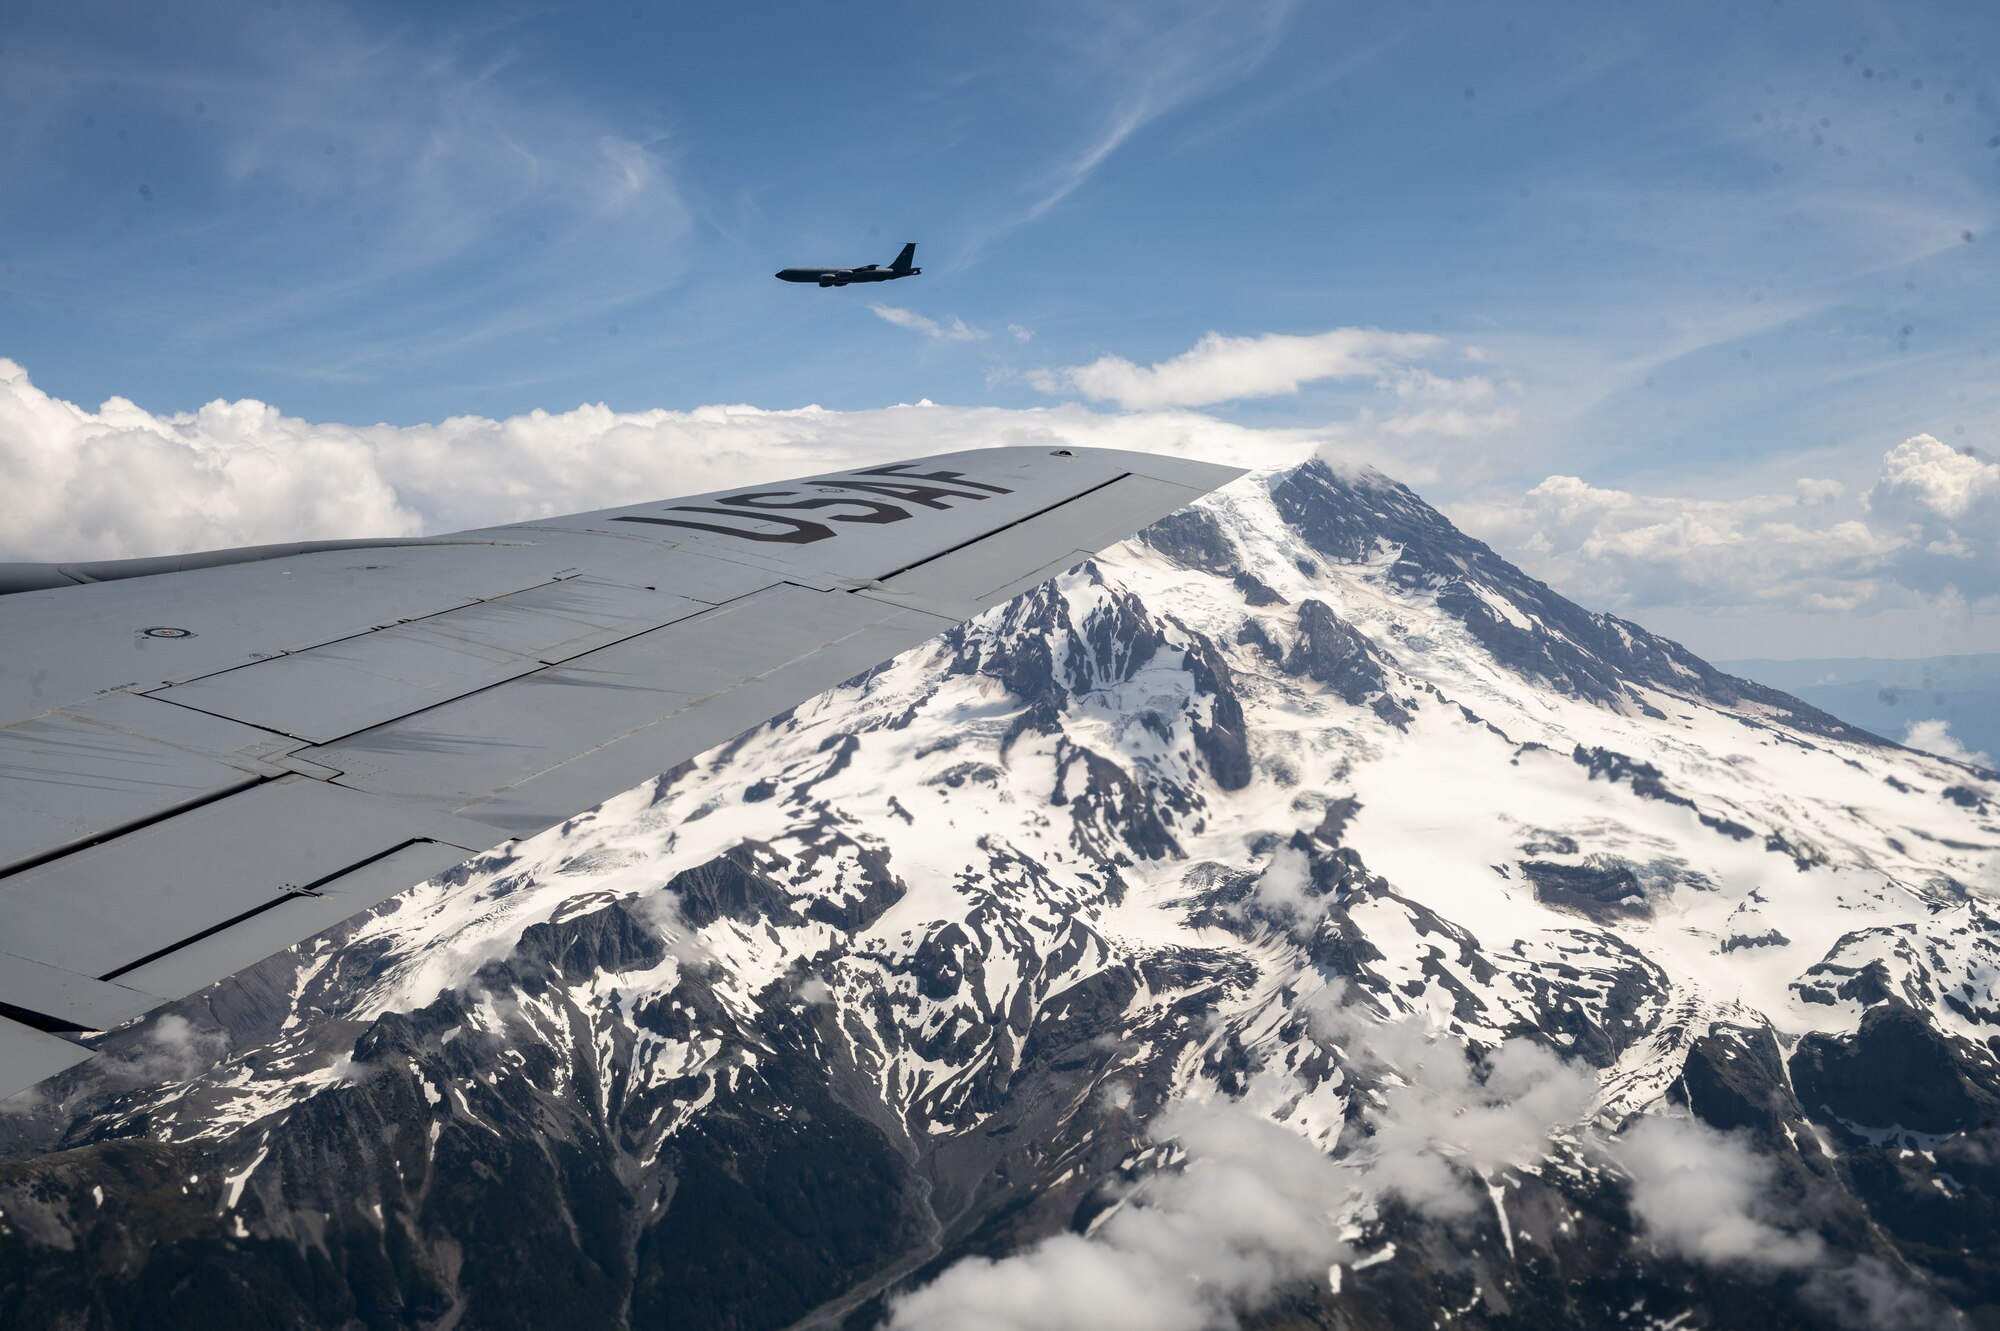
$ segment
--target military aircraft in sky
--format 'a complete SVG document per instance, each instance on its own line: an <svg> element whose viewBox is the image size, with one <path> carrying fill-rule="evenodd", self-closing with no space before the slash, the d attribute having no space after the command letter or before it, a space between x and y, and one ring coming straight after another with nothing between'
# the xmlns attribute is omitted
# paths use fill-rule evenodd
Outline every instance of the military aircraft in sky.
<svg viewBox="0 0 2000 1331"><path fill-rule="evenodd" d="M906 243L888 267L870 264L855 268L785 268L774 275L779 279L790 282L815 282L822 288L844 286L850 283L882 282L921 274L922 270L913 266L916 243Z"/></svg>
<svg viewBox="0 0 2000 1331"><path fill-rule="evenodd" d="M306 542L142 559L0 567L0 1099L91 1056L83 1033L109 1030L286 948L505 841L531 835L650 778L1066 569L1240 474L1237 469L1171 457L1086 448L983 449L435 537Z"/></svg>

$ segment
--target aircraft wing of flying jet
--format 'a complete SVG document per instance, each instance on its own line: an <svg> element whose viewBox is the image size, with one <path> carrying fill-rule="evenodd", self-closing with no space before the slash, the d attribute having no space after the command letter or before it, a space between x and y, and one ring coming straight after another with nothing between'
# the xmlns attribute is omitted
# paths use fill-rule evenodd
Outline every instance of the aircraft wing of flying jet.
<svg viewBox="0 0 2000 1331"><path fill-rule="evenodd" d="M782 269L774 276L788 282L814 282L823 288L893 280L920 275L923 270L913 266L916 243L905 244L895 259L887 267L871 264L853 268L827 268L805 267Z"/></svg>
<svg viewBox="0 0 2000 1331"><path fill-rule="evenodd" d="M686 760L1071 566L1241 473L1208 463L1107 450L1011 447L963 452L761 486L414 540L325 542L99 564L1 566L0 633L0 1096L15 1093L90 1056L72 1036L110 1029L220 979L501 843L538 832Z"/></svg>

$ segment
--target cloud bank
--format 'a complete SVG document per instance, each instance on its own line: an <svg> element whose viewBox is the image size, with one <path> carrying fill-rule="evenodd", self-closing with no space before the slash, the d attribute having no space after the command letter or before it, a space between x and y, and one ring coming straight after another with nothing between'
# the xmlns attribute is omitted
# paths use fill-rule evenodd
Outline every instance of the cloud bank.
<svg viewBox="0 0 2000 1331"><path fill-rule="evenodd" d="M1898 537L1891 566L1905 584L1930 592L1953 590L1970 600L1988 602L2000 597L2000 464L1957 450L1928 435L1916 435L1885 455L1880 476L1866 497L1872 523Z"/></svg>
<svg viewBox="0 0 2000 1331"><path fill-rule="evenodd" d="M724 488L877 461L993 445L1104 446L1196 456L1254 468L1298 464L1316 451L1342 466L1383 465L1422 490L1463 481L1515 422L1519 386L1488 371L1456 378L1395 358L1430 354L1434 338L1338 329L1316 337L1209 338L1182 356L1145 370L1119 360L1107 376L1138 375L1133 384L1103 387L1144 405L1111 412L1070 403L1027 409L917 405L855 411L727 405L621 412L597 404L497 419L467 415L409 427L310 422L257 400L213 401L192 412L157 414L119 397L91 409L43 393L16 362L0 365L0 561L117 558L289 540L435 533ZM1639 615L1656 609L1862 615L1886 608L1920 614L2000 607L2000 465L1920 435L1888 450L1865 489L1807 477L1783 492L1716 498L1648 495L1554 475L1525 491L1445 503L1458 523L1580 603ZM1294 385L1307 366L1371 379L1379 404L1350 419L1310 428L1247 428L1171 402ZM1089 380L1106 361L1059 373Z"/></svg>
<svg viewBox="0 0 2000 1331"><path fill-rule="evenodd" d="M1814 612L1853 612L1919 600L1963 601L1986 609L2000 603L2000 466L1920 434L1886 451L1871 486L1850 503L1837 482L1806 478L1790 492L1723 499L1656 496L1594 486L1575 476L1552 475L1523 495L1451 505L1458 522L1587 604L1620 608L1759 606Z"/></svg>
<svg viewBox="0 0 2000 1331"><path fill-rule="evenodd" d="M919 405L850 412L721 405L678 411L617 412L599 404L496 420L469 415L410 427L313 423L254 400L212 402L191 413L155 414L119 397L92 411L41 392L17 363L0 361L0 560L72 560L127 557L290 540L436 533L699 492L879 461L992 445L1102 446L1197 456L1254 467L1298 463L1324 441L1322 432L1249 429L1191 413L1105 415L1072 404L1028 411Z"/></svg>

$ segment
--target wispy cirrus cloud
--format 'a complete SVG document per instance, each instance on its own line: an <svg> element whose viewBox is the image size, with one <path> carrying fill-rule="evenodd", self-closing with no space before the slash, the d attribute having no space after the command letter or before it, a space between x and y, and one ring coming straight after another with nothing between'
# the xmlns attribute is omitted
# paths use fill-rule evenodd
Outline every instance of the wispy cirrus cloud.
<svg viewBox="0 0 2000 1331"><path fill-rule="evenodd" d="M1038 369L1028 373L1029 384L1050 394L1073 392L1095 401L1110 401L1128 409L1200 406L1296 393L1303 385L1320 380L1378 379L1402 362L1435 354L1447 344L1434 335L1365 328L1343 328L1312 335L1264 334L1256 336L1228 336L1211 331L1187 352L1145 367L1120 356L1107 355L1084 365Z"/></svg>
<svg viewBox="0 0 2000 1331"><path fill-rule="evenodd" d="M0 86L0 122L51 118L37 154L19 156L21 192L0 204L19 309L56 296L98 305L106 322L161 327L175 352L266 365L322 381L362 380L415 361L434 365L494 343L596 320L677 281L690 222L662 124L613 116L582 90L524 76L530 58L495 30L428 34L416 23L386 28L340 6L230 7L194 2L168 17L146 14L101 24L102 35L81 51L75 30L36 27L9 37L15 59ZM66 167L51 189L87 180L92 213L52 228L34 213L32 184L59 159ZM132 160L105 145L130 136L147 147ZM94 79L82 88L64 72L86 61Z"/></svg>
<svg viewBox="0 0 2000 1331"><path fill-rule="evenodd" d="M999 237L1042 218L1079 189L1140 130L1166 114L1216 93L1250 75L1273 53L1294 5L1293 0L1259 0L1245 4L1217 4L1207 0L1184 0L1178 3L1138 7L1070 8L1050 30L1082 98L1099 106L1092 129L1019 188L1026 200L968 234L958 262L968 262Z"/></svg>

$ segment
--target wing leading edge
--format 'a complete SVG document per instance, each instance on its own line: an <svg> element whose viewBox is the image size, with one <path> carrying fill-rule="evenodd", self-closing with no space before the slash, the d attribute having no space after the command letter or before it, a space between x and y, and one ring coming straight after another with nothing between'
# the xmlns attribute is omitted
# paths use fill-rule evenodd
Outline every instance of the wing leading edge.
<svg viewBox="0 0 2000 1331"><path fill-rule="evenodd" d="M91 1056L75 1036L111 1028L220 979L503 842L542 831L1074 565L1241 473L1207 463L1107 450L987 449L397 544L354 544L0 597L0 640L8 644L0 686L0 1096L12 1094Z"/></svg>

